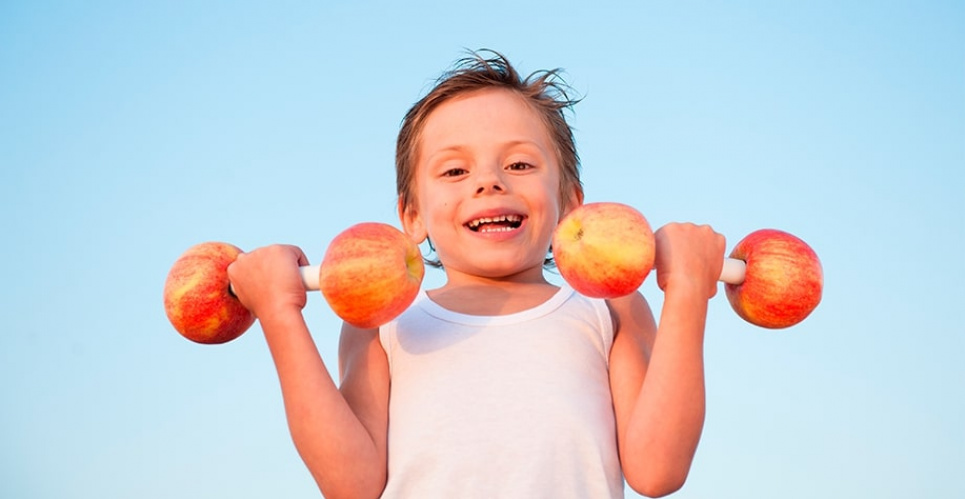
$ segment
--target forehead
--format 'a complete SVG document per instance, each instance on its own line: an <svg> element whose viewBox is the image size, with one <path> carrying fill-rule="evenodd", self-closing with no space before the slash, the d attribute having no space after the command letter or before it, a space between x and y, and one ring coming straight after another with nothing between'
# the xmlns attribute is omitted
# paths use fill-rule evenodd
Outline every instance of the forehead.
<svg viewBox="0 0 965 499"><path fill-rule="evenodd" d="M532 142L546 148L548 153L553 149L548 125L539 112L518 93L507 89L482 89L453 97L439 105L426 117L420 137L420 146L427 148L458 146L475 141L494 140L525 142Z"/></svg>

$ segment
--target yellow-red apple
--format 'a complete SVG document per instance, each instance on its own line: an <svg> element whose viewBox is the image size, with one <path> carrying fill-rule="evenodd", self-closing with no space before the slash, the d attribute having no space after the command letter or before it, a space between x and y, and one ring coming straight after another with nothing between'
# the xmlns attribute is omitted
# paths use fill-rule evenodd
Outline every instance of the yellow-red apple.
<svg viewBox="0 0 965 499"><path fill-rule="evenodd" d="M743 284L725 284L726 295L732 307L738 315L747 321L762 327L775 329L789 327L805 319L821 301L823 287L823 276L821 263L812 248L796 236L774 229L761 229L750 234L737 243L729 257L745 261L746 267Z"/></svg>
<svg viewBox="0 0 965 499"><path fill-rule="evenodd" d="M596 298L613 298L629 294L638 289L654 266L655 245L653 232L647 220L639 211L625 204L610 202L598 202L583 205L570 212L558 225L552 243L554 260L561 275L575 290L584 295Z"/></svg>
<svg viewBox="0 0 965 499"><path fill-rule="evenodd" d="M365 222L349 227L334 238L327 249L319 273L320 290L333 311L346 322L362 329L375 328L395 318L413 302L419 291L424 274L424 266L420 250L411 238L391 225L373 222Z"/></svg>
<svg viewBox="0 0 965 499"><path fill-rule="evenodd" d="M242 251L234 245L221 242L209 242L196 245L190 248L178 258L170 270L164 288L164 305L167 316L174 328L187 339L203 344L219 344L233 340L246 331L254 321L254 316L231 294L227 268Z"/></svg>

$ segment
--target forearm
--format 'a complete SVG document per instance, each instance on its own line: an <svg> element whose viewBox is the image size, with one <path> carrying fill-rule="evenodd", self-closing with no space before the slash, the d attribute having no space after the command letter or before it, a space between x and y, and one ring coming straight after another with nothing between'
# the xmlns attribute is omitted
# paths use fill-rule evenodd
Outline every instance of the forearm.
<svg viewBox="0 0 965 499"><path fill-rule="evenodd" d="M384 454L340 392L323 361L300 313L280 313L261 319L261 324L278 373L289 427L295 445L300 455L326 497L376 497L384 487L386 471Z"/></svg>
<svg viewBox="0 0 965 499"><path fill-rule="evenodd" d="M646 470L644 483L670 484L654 487L659 491L665 488L671 491L681 487L689 471L702 431L705 414L705 395L703 349L704 326L707 309L707 300L684 292L667 292L646 374L627 432L626 441L630 449L625 458L639 457L642 461L637 469Z"/></svg>

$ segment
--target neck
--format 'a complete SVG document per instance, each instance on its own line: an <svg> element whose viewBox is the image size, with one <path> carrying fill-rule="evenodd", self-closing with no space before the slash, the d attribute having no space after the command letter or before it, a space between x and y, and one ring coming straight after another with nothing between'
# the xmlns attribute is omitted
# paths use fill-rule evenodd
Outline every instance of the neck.
<svg viewBox="0 0 965 499"><path fill-rule="evenodd" d="M489 286L506 289L518 287L526 287L534 285L543 285L548 284L543 272L542 265L527 268L515 273L503 275L499 274L489 275L463 272L457 269L444 268L447 280L443 288L470 286Z"/></svg>
<svg viewBox="0 0 965 499"><path fill-rule="evenodd" d="M541 267L536 271L528 271L510 276L488 277L463 274L457 272L447 271L447 283L441 287L427 292L428 296L436 303L450 310L471 315L504 315L530 309L546 301L556 293L559 288L545 280Z"/></svg>

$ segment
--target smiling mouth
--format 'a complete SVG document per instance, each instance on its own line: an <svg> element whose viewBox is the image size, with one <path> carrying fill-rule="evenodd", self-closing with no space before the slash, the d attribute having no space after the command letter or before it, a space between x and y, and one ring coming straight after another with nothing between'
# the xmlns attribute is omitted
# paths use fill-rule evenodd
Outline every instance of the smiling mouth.
<svg viewBox="0 0 965 499"><path fill-rule="evenodd" d="M514 230L520 227L524 217L520 215L501 215L503 216L489 217L475 219L464 225L474 232L502 232Z"/></svg>

